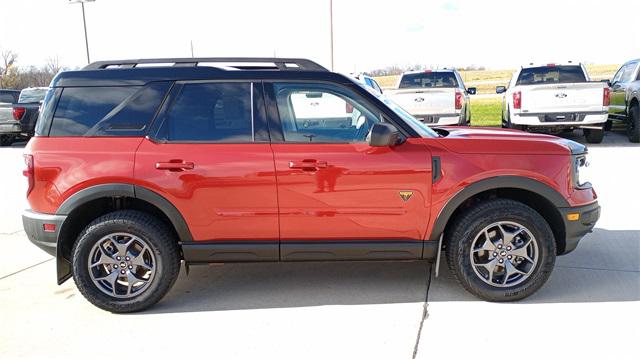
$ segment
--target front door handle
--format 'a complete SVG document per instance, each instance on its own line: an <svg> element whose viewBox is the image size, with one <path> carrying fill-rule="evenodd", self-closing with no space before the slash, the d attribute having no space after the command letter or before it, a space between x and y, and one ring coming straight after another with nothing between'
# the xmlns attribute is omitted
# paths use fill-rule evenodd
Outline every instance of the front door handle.
<svg viewBox="0 0 640 359"><path fill-rule="evenodd" d="M289 168L294 169L300 169L305 170L312 171L316 170L320 168L326 168L327 166L327 162L325 161L319 161L311 159L304 159L306 160L298 161L290 161L289 164Z"/></svg>
<svg viewBox="0 0 640 359"><path fill-rule="evenodd" d="M161 170L168 170L173 172L177 172L187 170L192 170L195 166L193 162L186 162L182 160L171 160L168 162L156 162L156 169Z"/></svg>

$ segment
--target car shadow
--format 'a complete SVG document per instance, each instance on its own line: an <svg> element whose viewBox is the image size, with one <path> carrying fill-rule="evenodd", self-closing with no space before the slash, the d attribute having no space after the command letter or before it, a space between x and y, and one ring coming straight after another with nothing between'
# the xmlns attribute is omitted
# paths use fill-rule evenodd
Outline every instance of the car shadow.
<svg viewBox="0 0 640 359"><path fill-rule="evenodd" d="M427 284L430 279L429 302L444 301L479 301L461 287L447 268L443 257L438 278L434 278L434 265L424 261L392 262L324 262L302 263L264 263L191 266L189 276L183 270L174 288L161 302L144 314L279 308L336 305L354 305L408 303L419 303L425 300ZM592 234L588 235L573 253L558 258L555 269L550 279L540 291L516 304L640 301L640 265L637 260L640 249L640 231L611 231L597 228Z"/></svg>
<svg viewBox="0 0 640 359"><path fill-rule="evenodd" d="M587 143L582 131L583 130L575 130L571 132L557 134L557 136L575 141L586 145L590 148L592 147L596 148L601 147L635 147L640 146L639 144L630 142L627 135L626 129L626 125L622 123L618 123L614 122L614 124L610 131L605 131L605 135L602 143L597 144Z"/></svg>

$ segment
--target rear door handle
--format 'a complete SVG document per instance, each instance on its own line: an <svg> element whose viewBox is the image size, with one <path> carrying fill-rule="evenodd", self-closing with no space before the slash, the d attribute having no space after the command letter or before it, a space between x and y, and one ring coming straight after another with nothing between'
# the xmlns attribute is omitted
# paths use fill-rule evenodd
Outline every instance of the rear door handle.
<svg viewBox="0 0 640 359"><path fill-rule="evenodd" d="M156 169L161 170L167 170L175 172L194 169L195 166L193 162L186 162L182 160L171 160L168 162L156 162Z"/></svg>
<svg viewBox="0 0 640 359"><path fill-rule="evenodd" d="M327 162L325 161L319 161L311 159L304 159L306 160L298 161L290 161L289 164L289 168L293 169L312 170L316 170L320 168L326 168L327 166Z"/></svg>

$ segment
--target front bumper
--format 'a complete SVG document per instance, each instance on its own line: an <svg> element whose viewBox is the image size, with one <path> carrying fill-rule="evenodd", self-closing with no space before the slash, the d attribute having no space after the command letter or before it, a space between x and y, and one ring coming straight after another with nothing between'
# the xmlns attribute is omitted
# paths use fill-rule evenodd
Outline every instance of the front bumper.
<svg viewBox="0 0 640 359"><path fill-rule="evenodd" d="M601 209L597 202L592 203L587 205L576 207L559 208L561 214L564 222L566 235L565 240L565 247L560 254L565 254L569 253L575 249L580 241L586 234L591 232L600 216ZM569 214L578 214L578 218L574 220L569 220Z"/></svg>
<svg viewBox="0 0 640 359"><path fill-rule="evenodd" d="M66 216L47 214L35 212L31 210L25 210L22 215L23 226L29 240L38 247L53 256L56 256L58 235L63 222L66 218ZM44 226L46 224L55 225L55 230L51 231L45 231Z"/></svg>

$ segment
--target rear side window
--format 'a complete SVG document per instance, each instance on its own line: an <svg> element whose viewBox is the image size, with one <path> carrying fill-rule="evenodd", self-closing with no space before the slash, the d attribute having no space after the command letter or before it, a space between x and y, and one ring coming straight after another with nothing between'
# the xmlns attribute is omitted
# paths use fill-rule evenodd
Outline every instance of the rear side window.
<svg viewBox="0 0 640 359"><path fill-rule="evenodd" d="M441 88L458 87L458 82L453 72L424 72L418 73L406 74L402 76L399 88Z"/></svg>
<svg viewBox="0 0 640 359"><path fill-rule="evenodd" d="M168 141L184 141L240 143L253 141L253 117L252 108L253 96L251 83L191 83L183 86L174 103L168 111L164 127Z"/></svg>
<svg viewBox="0 0 640 359"><path fill-rule="evenodd" d="M587 82L584 72L580 66L546 66L542 67L537 67L522 69L515 85L530 85L547 84L570 83L578 83Z"/></svg>
<svg viewBox="0 0 640 359"><path fill-rule="evenodd" d="M135 86L119 87L103 87L65 88L62 92L53 119L49 136L142 136L161 103L170 84L166 82L151 83L144 87Z"/></svg>

